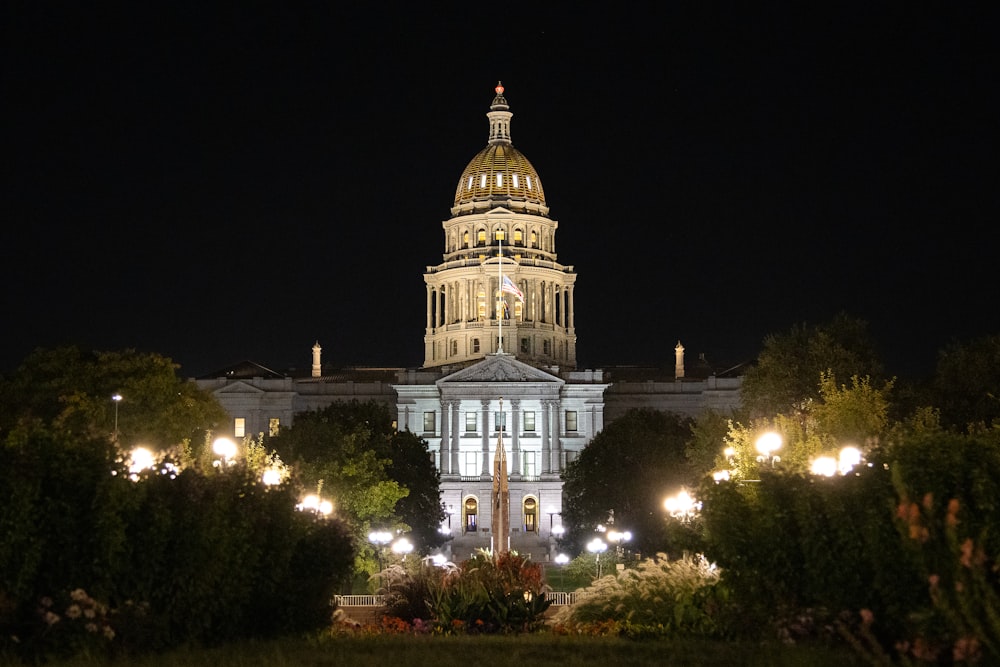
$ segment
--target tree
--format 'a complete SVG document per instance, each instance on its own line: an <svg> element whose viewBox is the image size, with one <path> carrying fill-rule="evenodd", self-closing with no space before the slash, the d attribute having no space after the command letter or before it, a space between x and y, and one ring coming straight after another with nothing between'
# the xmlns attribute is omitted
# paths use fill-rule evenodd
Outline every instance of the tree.
<svg viewBox="0 0 1000 667"><path fill-rule="evenodd" d="M663 550L665 522L664 499L683 486L689 486L696 480L687 464L685 450L692 433L690 420L671 413L649 409L633 409L611 423L588 444L577 459L569 464L563 475L563 519L570 532L566 539L582 541L600 524L606 525L611 517L617 530L629 530L633 534L632 547L643 553L655 553Z"/></svg>
<svg viewBox="0 0 1000 667"><path fill-rule="evenodd" d="M39 348L29 355L11 376L0 381L0 433L8 433L17 423L36 421L82 437L115 437L125 446L140 444L162 450L180 445L187 441L201 442L203 433L227 422L229 416L213 397L178 375L178 366L162 355L142 353L129 349L118 351L88 351L82 348L70 346L52 349ZM123 397L119 403L111 399L116 394Z"/></svg>
<svg viewBox="0 0 1000 667"><path fill-rule="evenodd" d="M336 510L349 520L355 530L359 551L370 549L365 537L372 528L408 531L417 548L430 548L441 543L437 531L444 516L439 500L439 475L430 457L426 441L410 433L395 433L388 408L378 402L354 402L333 404L321 410L298 415L293 426L272 439L271 444L282 460L294 466L304 487L315 488L322 483L323 495L333 499Z"/></svg>
<svg viewBox="0 0 1000 667"><path fill-rule="evenodd" d="M822 325L795 324L787 334L773 334L766 337L756 364L747 370L741 390L743 404L752 417L768 417L779 413L790 415L802 409L806 402L818 398L821 373L828 372L841 381L854 376L869 377L876 381L882 378L882 365L878 358L874 342L869 333L867 322L841 313L830 322Z"/></svg>
<svg viewBox="0 0 1000 667"><path fill-rule="evenodd" d="M953 342L939 351L937 365L932 387L934 395L933 404L941 409L942 421L945 426L963 429L976 425L980 428L988 428L1000 420L1000 335L991 335L964 342Z"/></svg>

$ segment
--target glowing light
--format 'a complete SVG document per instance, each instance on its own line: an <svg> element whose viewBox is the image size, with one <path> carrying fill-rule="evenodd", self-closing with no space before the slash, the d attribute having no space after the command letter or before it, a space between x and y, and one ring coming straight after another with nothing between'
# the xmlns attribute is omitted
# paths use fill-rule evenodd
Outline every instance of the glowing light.
<svg viewBox="0 0 1000 667"><path fill-rule="evenodd" d="M213 442L213 452L221 457L223 463L232 464L238 452L238 448L235 442L228 438L220 437Z"/></svg>
<svg viewBox="0 0 1000 667"><path fill-rule="evenodd" d="M832 457L826 456L816 458L811 464L810 470L813 474L823 476L831 477L837 473L837 460Z"/></svg>
<svg viewBox="0 0 1000 667"><path fill-rule="evenodd" d="M267 468L262 474L262 483L269 486L278 485L282 482L282 475L281 471L273 468Z"/></svg>
<svg viewBox="0 0 1000 667"><path fill-rule="evenodd" d="M683 522L688 522L701 510L702 503L689 494L686 490L682 489L675 495L667 498L664 503L667 512L673 517Z"/></svg>
<svg viewBox="0 0 1000 667"><path fill-rule="evenodd" d="M155 456L152 451L144 447L136 447L130 453L129 468L129 472L134 475L144 470L151 469L156 463Z"/></svg>

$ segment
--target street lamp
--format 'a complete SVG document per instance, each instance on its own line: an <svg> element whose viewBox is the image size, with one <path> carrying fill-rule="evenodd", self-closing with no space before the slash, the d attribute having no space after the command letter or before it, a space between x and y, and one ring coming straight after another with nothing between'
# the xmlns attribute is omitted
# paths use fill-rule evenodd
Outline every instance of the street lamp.
<svg viewBox="0 0 1000 667"><path fill-rule="evenodd" d="M220 437L213 442L213 452L222 458L212 463L216 467L229 465L235 462L234 460L238 452L238 448L235 442L228 438Z"/></svg>
<svg viewBox="0 0 1000 667"><path fill-rule="evenodd" d="M698 501L685 490L681 489L678 493L673 496L667 498L664 503L665 508L670 515L683 523L689 523L700 510L702 506L702 502Z"/></svg>
<svg viewBox="0 0 1000 667"><path fill-rule="evenodd" d="M114 442L117 443L119 435L118 426L118 406L123 397L120 393L116 393L111 397L114 403L115 408L114 427Z"/></svg>
<svg viewBox="0 0 1000 667"><path fill-rule="evenodd" d="M383 552L385 547L392 539L392 534L386 531L374 531L368 534L369 541L376 546L376 552L380 573L383 569Z"/></svg>
<svg viewBox="0 0 1000 667"><path fill-rule="evenodd" d="M607 537L609 541L614 543L616 547L616 559L623 559L624 553L624 549L622 546L622 542L627 542L631 540L632 534L628 531L623 532L612 530L607 533Z"/></svg>
<svg viewBox="0 0 1000 667"><path fill-rule="evenodd" d="M600 554L606 551L608 545L602 540L596 537L588 543L586 547L589 552L595 554L595 561L597 576L598 580L601 576Z"/></svg>
<svg viewBox="0 0 1000 667"><path fill-rule="evenodd" d="M755 447L758 453L757 462L770 464L772 467L778 462L780 462L780 457L772 453L782 446L782 439L780 435L774 432L767 432L758 437L755 443Z"/></svg>
<svg viewBox="0 0 1000 667"><path fill-rule="evenodd" d="M411 553L413 550L413 545L409 540L404 537L401 537L392 544L392 551L398 555L402 555L402 560L405 560L407 554Z"/></svg>

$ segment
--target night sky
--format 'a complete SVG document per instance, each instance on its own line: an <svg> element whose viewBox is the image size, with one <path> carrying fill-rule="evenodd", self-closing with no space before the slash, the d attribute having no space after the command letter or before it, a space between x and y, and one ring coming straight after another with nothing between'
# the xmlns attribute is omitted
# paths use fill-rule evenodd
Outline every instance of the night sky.
<svg viewBox="0 0 1000 667"><path fill-rule="evenodd" d="M446 220L460 173L489 138L486 114L498 79L512 108L512 142L537 168L554 220L559 261L575 267L579 367L625 364L671 365L676 343L722 367L753 359L764 337L800 322L824 323L842 310L868 321L891 373L928 374L942 345L1000 331L995 257L998 135L996 22L983 11L918 3L837 3L820 11L814 3L726 7L680 2L626 15L598 9L536 9L536 3L488 5L474 15L467 2L442 12L423 2L398 12L389 4L285 3L267 10L177 2L68 9L68 3L8 3L2 16L3 178L1 196L4 303L1 372L14 368L34 347L76 343L103 350L131 347L168 356L192 377L250 358L273 369L308 366L317 339L329 364L417 366L423 362L424 267L441 262Z"/></svg>

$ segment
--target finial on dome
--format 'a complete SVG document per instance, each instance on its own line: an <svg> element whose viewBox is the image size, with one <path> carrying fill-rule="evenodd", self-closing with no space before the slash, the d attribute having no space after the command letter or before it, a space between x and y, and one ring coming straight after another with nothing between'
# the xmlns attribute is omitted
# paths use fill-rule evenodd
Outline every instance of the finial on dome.
<svg viewBox="0 0 1000 667"><path fill-rule="evenodd" d="M504 91L504 87L502 86L502 82L498 80L498 84L495 88L495 92L499 95L503 95L502 94Z"/></svg>

